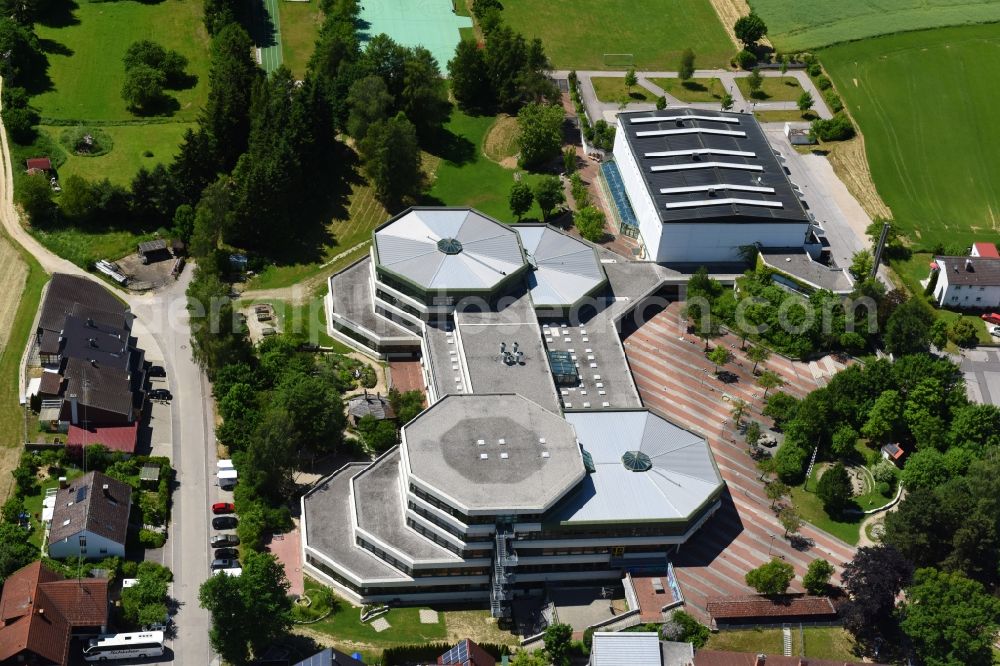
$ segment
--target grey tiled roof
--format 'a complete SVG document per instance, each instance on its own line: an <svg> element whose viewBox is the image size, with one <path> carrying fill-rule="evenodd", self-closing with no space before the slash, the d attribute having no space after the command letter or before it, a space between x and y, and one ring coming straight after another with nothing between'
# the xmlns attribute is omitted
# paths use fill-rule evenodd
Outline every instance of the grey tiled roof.
<svg viewBox="0 0 1000 666"><path fill-rule="evenodd" d="M121 544L125 544L131 500L131 487L99 472L91 472L70 483L68 487L57 492L49 538L50 544L87 530ZM104 484L109 487L104 491Z"/></svg>

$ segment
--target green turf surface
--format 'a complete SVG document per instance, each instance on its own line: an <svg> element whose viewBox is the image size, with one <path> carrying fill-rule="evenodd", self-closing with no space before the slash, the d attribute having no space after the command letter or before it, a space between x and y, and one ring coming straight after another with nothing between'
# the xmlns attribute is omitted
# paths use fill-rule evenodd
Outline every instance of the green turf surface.
<svg viewBox="0 0 1000 666"><path fill-rule="evenodd" d="M316 0L306 2L279 0L278 5L280 19L282 55L285 66L289 68L297 79L303 79L307 65L313 51L320 27L323 21L323 13Z"/></svg>
<svg viewBox="0 0 1000 666"><path fill-rule="evenodd" d="M623 66L605 63L604 53L633 53L635 68L650 70L676 70L683 49L692 48L696 54L698 68L727 67L730 59L736 51L708 0L646 0L642 3L623 0L504 0L503 19L514 29L528 36L541 38L548 56L554 67L560 69L624 69Z"/></svg>
<svg viewBox="0 0 1000 666"><path fill-rule="evenodd" d="M994 117L1000 102L1000 91L988 72L1000 71L1000 26L969 26L895 35L834 47L821 51L821 59L864 134L871 174L881 197L892 210L898 230L907 236L916 249L932 250L937 244L951 245L994 240L1000 219L1000 166L995 147L1000 144L1000 127Z"/></svg>
<svg viewBox="0 0 1000 666"><path fill-rule="evenodd" d="M737 86L745 98L749 101L755 100L776 102L789 101L797 102L804 90L796 78L788 76L784 77L763 77L762 86L755 94L751 94L748 82L748 77L740 77L736 79Z"/></svg>
<svg viewBox="0 0 1000 666"><path fill-rule="evenodd" d="M112 138L114 145L109 153L96 157L82 156L66 153L66 160L58 169L59 178L63 179L74 174L89 179L107 178L116 183L127 186L140 167L151 169L159 162L169 166L177 152L184 132L189 128L195 128L195 123L152 123L147 125L121 125L100 127ZM58 126L39 126L55 141L66 128ZM147 151L152 155L146 156Z"/></svg>
<svg viewBox="0 0 1000 666"><path fill-rule="evenodd" d="M492 116L475 117L467 115L455 109L444 128L455 137L450 143L449 149L438 159L430 158L433 184L429 191L427 203L432 205L469 206L505 222L513 222L514 218L508 206L509 193L514 181L515 171L507 169L492 161L483 154L483 139L495 120ZM524 218L540 220L541 214L536 203ZM541 176L521 172L523 179L532 186Z"/></svg>
<svg viewBox="0 0 1000 666"><path fill-rule="evenodd" d="M634 86L628 92L624 83L624 77L593 77L591 81L598 99L603 102L614 103L620 103L625 97L630 102L646 102L655 101L655 95L639 85Z"/></svg>
<svg viewBox="0 0 1000 666"><path fill-rule="evenodd" d="M156 3L144 3L130 0L115 2L73 2L72 20L65 20L60 28L37 24L36 30L47 52L52 89L33 98L32 102L46 118L112 121L134 119L120 95L124 76L122 57L130 44L141 39L153 40L166 48L179 51L190 61L186 72L199 78L197 84L190 89L165 92L177 100L178 106L173 118L193 121L206 100L208 88L208 37L203 25L202 1L194 0L166 0Z"/></svg>
<svg viewBox="0 0 1000 666"><path fill-rule="evenodd" d="M852 652L853 642L849 634L841 627L805 627L801 634L797 625L792 625L792 653L810 658L853 661L858 658ZM741 652L757 654L783 654L782 629L768 629L726 630L711 634L705 649Z"/></svg>
<svg viewBox="0 0 1000 666"><path fill-rule="evenodd" d="M684 102L720 102L726 91L721 80L716 78L694 78L683 82L676 78L651 78L650 81L660 87L668 94Z"/></svg>
<svg viewBox="0 0 1000 666"><path fill-rule="evenodd" d="M283 50L280 14L278 7L280 0L253 0L253 27L252 36L256 45L260 52L260 65L268 74L274 71L283 64Z"/></svg>
<svg viewBox="0 0 1000 666"><path fill-rule="evenodd" d="M362 0L359 17L361 26L359 33L363 43L379 33L386 34L398 43L406 47L422 46L430 51L437 61L441 71L445 73L447 63L453 56L458 42L466 36L473 23L472 19L454 11L454 0L423 0L419 2L408 0Z"/></svg>
<svg viewBox="0 0 1000 666"><path fill-rule="evenodd" d="M840 0L836 2L803 2L799 0L753 0L752 7L765 21L769 29L768 37L780 51L802 50L892 33L955 25L1000 21L1000 4L994 0Z"/></svg>

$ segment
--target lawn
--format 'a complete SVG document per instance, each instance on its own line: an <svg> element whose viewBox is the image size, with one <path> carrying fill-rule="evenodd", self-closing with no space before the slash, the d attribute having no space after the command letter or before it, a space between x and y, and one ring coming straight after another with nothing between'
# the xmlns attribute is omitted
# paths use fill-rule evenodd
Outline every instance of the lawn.
<svg viewBox="0 0 1000 666"><path fill-rule="evenodd" d="M770 101L775 102L790 101L797 102L804 91L799 82L795 77L784 76L786 77L763 77L761 89L754 94L750 92L749 77L740 77L736 79L737 86L746 100Z"/></svg>
<svg viewBox="0 0 1000 666"><path fill-rule="evenodd" d="M295 2L280 0L278 4L281 32L283 64L289 68L298 80L305 76L307 63L312 53L324 15L317 2L312 0L305 2Z"/></svg>
<svg viewBox="0 0 1000 666"><path fill-rule="evenodd" d="M469 116L455 109L445 126L449 138L441 150L431 150L432 156L425 161L432 185L429 191L427 203L431 205L471 206L504 222L512 222L513 218L508 205L509 192L514 180L515 171L503 167L486 157L483 151L483 140L496 119L490 116ZM525 218L539 220L542 214L535 203ZM529 184L537 183L539 175L521 172L521 177Z"/></svg>
<svg viewBox="0 0 1000 666"><path fill-rule="evenodd" d="M546 2L531 0L504 0L502 16L510 26L530 38L541 38L550 61L556 69L624 69L621 64L607 63L604 54L633 54L635 68L650 70L674 70L678 65L682 51L689 47L695 50L698 68L727 67L730 59L736 51L708 0L648 0L639 3L622 0L550 0Z"/></svg>
<svg viewBox="0 0 1000 666"><path fill-rule="evenodd" d="M796 655L801 654L807 658L826 659L841 661L858 659L853 653L853 641L848 633L841 627L806 627L801 635L798 626L792 624L792 653ZM748 629L744 630L721 631L711 635L705 649L732 651L759 654L783 654L782 629Z"/></svg>
<svg viewBox="0 0 1000 666"><path fill-rule="evenodd" d="M41 514L43 501L46 491L50 488L57 488L59 484L58 477L49 477L39 483L39 490L37 494L26 496L24 502L26 511L29 515L33 529L28 539L30 543L40 548L42 544L43 530L40 521L34 517ZM70 467L63 470L62 474L67 477L67 481L72 481L84 474L80 468Z"/></svg>
<svg viewBox="0 0 1000 666"><path fill-rule="evenodd" d="M368 248L372 230L389 219L390 215L376 198L372 189L364 184L355 184L349 197L346 218L331 221L328 230L335 243L324 248L324 261L302 264L270 265L251 280L248 289L271 289L287 287L305 281L311 282L321 275L330 275L356 261Z"/></svg>
<svg viewBox="0 0 1000 666"><path fill-rule="evenodd" d="M683 82L676 78L651 78L650 81L660 87L668 94L684 102L702 103L720 102L726 91L719 78L693 78Z"/></svg>
<svg viewBox="0 0 1000 666"><path fill-rule="evenodd" d="M1000 208L1000 192L994 184L1000 179L1000 164L993 148L1000 143L1000 128L992 115L1000 100L1000 90L983 72L1000 70L1000 30L995 26L971 26L888 36L824 50L819 55L864 134L873 180L883 200L892 210L898 230L909 238L915 250L932 250L939 245L969 244L979 240L994 241Z"/></svg>
<svg viewBox="0 0 1000 666"><path fill-rule="evenodd" d="M624 81L624 77L593 77L591 80L597 97L601 102L618 103L627 96L629 102L649 102L654 101L656 95L639 85L633 86L631 90L627 90Z"/></svg>
<svg viewBox="0 0 1000 666"><path fill-rule="evenodd" d="M113 147L109 153L95 157L81 156L65 153L65 162L58 169L58 176L63 179L70 175L78 175L88 179L108 178L113 182L127 186L140 167L153 168L157 163L170 164L177 153L184 132L189 128L195 128L195 123L173 123L152 123L144 125L122 125L101 127L113 139ZM68 128L60 126L40 126L40 130L48 134L57 146L60 134Z"/></svg>
<svg viewBox="0 0 1000 666"><path fill-rule="evenodd" d="M52 81L52 89L31 100L45 118L113 121L134 120L120 96L124 75L122 57L130 44L137 40L148 39L181 53L190 61L186 72L197 77L197 84L188 90L166 91L179 103L173 118L190 121L195 119L207 98L208 80L209 39L203 25L202 1L194 0L164 0L160 2L138 2L134 0L121 0L117 2L87 2L59 4L59 8L72 7L71 16L54 16L35 27L48 53L49 65L48 73Z"/></svg>
<svg viewBox="0 0 1000 666"><path fill-rule="evenodd" d="M135 251L137 243L152 239L154 234L152 229L147 233L117 229L93 230L63 225L32 227L31 232L43 245L54 253L87 270L91 269L97 260L102 259L114 261Z"/></svg>
<svg viewBox="0 0 1000 666"><path fill-rule="evenodd" d="M795 0L752 0L753 8L765 21L769 29L768 38L781 52L803 50L893 33L946 26L1000 21L1000 4L993 0L843 0L837 2L808 3Z"/></svg>
<svg viewBox="0 0 1000 666"><path fill-rule="evenodd" d="M764 110L754 112L754 116L761 122L767 123L782 122L809 122L818 118L818 115L813 111L802 112L797 110Z"/></svg>

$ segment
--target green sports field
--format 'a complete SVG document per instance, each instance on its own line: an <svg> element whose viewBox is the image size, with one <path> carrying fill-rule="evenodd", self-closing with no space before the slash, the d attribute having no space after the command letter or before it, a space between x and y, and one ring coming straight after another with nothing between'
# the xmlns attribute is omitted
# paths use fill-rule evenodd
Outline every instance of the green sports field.
<svg viewBox="0 0 1000 666"><path fill-rule="evenodd" d="M604 53L632 53L636 68L650 70L676 70L683 49L692 48L696 54L698 68L725 67L736 51L708 0L645 0L639 3L619 0L504 0L502 16L510 26L530 38L541 37L550 60L556 69L624 69L621 65L607 64Z"/></svg>
<svg viewBox="0 0 1000 666"><path fill-rule="evenodd" d="M768 37L780 51L797 51L887 34L939 27L1000 21L1000 3L995 0L844 0L820 2L804 2L800 0L750 0L750 5L765 21L769 29Z"/></svg>
<svg viewBox="0 0 1000 666"><path fill-rule="evenodd" d="M898 225L918 249L931 249L937 244L952 245L980 240L997 241L1000 227L1000 161L995 150L1000 143L1000 125L996 121L1000 92L992 73L1000 71L1000 26L986 25L906 33L828 48L819 55L864 133L869 164L876 187L892 211Z"/></svg>

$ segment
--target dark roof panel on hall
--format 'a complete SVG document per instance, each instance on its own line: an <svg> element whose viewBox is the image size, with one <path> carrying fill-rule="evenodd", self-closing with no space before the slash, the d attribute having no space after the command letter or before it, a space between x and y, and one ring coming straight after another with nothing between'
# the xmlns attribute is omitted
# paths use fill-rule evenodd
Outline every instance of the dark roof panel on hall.
<svg viewBox="0 0 1000 666"><path fill-rule="evenodd" d="M658 111L619 114L619 131L623 131L662 223L710 222L732 222L801 223L808 220L807 214L759 124L750 114L728 113L699 109L675 108Z"/></svg>
<svg viewBox="0 0 1000 666"><path fill-rule="evenodd" d="M97 321L110 325L130 324L131 316L124 305L108 290L93 280L87 278L65 274L55 273L48 285L40 314L38 328L45 330L62 331L66 314L74 314L85 319L89 317Z"/></svg>

